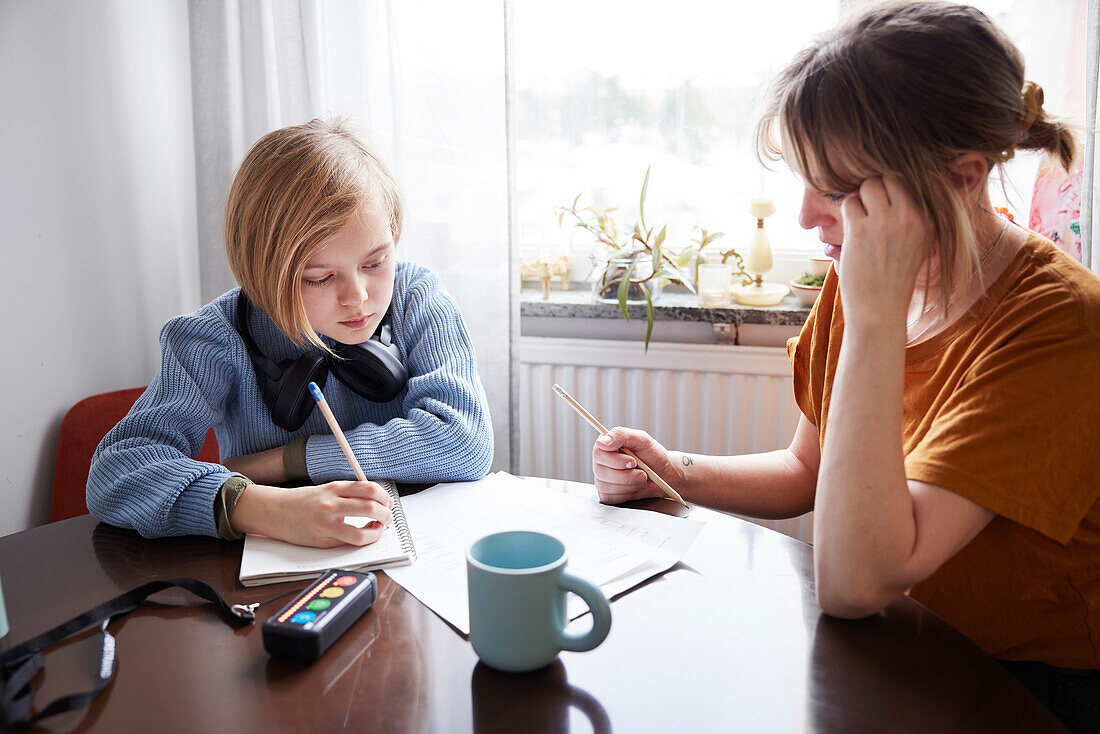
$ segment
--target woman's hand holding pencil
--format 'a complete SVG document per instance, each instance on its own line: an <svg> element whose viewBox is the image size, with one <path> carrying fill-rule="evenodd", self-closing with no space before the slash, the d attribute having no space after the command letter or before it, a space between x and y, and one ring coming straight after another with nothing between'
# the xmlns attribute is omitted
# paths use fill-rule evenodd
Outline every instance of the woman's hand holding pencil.
<svg viewBox="0 0 1100 734"><path fill-rule="evenodd" d="M659 489L658 495L640 495L626 497L613 501L605 497L605 491L600 489L599 475L597 475L597 488L600 492L601 500L612 504L645 496L664 496L686 507L687 505L675 489L645 460L624 443L620 442L614 449L608 449L615 443L614 439L609 439L609 431L603 424L559 385L555 383L552 388L563 400L601 435L594 450L593 457L594 475L595 473L597 452L602 444L605 450L616 450L624 457L603 466L612 466L627 474L624 478L621 474L612 476L621 480L629 479L632 475L636 482L650 482ZM671 462L667 461L667 452L647 434L639 431L635 432L649 441L645 449L650 449L650 444L660 449L666 459L664 463L671 467ZM624 432L628 429L615 429Z"/></svg>
<svg viewBox="0 0 1100 734"><path fill-rule="evenodd" d="M601 501L610 504L619 504L630 500L654 497L668 497L667 492L639 466L643 463L658 477L668 477L679 484L683 483L680 468L673 463L671 453L645 431L620 427L615 427L599 437L594 443L592 458L594 482Z"/></svg>

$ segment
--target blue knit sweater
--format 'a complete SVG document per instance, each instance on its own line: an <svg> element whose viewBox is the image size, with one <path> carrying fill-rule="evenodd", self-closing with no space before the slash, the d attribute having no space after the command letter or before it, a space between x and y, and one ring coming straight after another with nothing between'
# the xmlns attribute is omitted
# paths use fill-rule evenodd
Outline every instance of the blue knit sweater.
<svg viewBox="0 0 1100 734"><path fill-rule="evenodd" d="M238 289L233 289L195 312L170 319L160 332L161 366L149 386L124 419L106 435L93 456L87 487L87 505L94 516L113 525L135 529L147 537L195 534L218 536L213 502L231 472L222 465L195 461L209 427L215 430L222 459L273 449L306 435L306 468L314 484L355 477L319 409L314 410L301 428L293 434L275 426L263 401L252 364L235 326ZM463 481L481 478L491 466L493 438L485 393L479 379L470 338L457 306L436 275L420 265L402 262L397 265L391 310L393 338L410 376L405 389L389 403L373 403L359 396L330 375L324 395L367 476L407 482ZM261 309L252 309L250 330L261 351L276 363L302 354Z"/></svg>

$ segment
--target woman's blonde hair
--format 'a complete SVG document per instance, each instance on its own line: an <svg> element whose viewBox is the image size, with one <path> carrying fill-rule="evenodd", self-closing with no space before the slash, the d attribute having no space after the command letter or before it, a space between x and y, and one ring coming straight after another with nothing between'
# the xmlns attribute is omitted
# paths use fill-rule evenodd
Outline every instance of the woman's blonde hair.
<svg viewBox="0 0 1100 734"><path fill-rule="evenodd" d="M824 193L849 193L864 179L891 173L902 179L933 225L940 259L941 305L946 312L952 289L964 286L978 269L979 253L965 203L951 182L948 164L967 151L983 154L992 170L1012 158L1016 149L1045 150L1059 157L1067 171L1072 163L1076 143L1067 125L1044 114L1041 88L1024 79L1024 60L1012 41L976 8L952 2L881 2L861 10L801 52L773 82L766 95L763 114L755 132L757 153L762 161L784 159L812 188Z"/></svg>
<svg viewBox="0 0 1100 734"><path fill-rule="evenodd" d="M404 207L400 189L388 165L360 137L345 118L317 118L305 124L282 128L264 135L250 148L235 177L228 196L225 219L226 254L234 276L252 303L266 311L278 328L300 346L314 345L323 349L324 345L309 324L301 298L300 283L306 263L342 227L366 208L374 207L388 216L395 245L400 237Z"/></svg>

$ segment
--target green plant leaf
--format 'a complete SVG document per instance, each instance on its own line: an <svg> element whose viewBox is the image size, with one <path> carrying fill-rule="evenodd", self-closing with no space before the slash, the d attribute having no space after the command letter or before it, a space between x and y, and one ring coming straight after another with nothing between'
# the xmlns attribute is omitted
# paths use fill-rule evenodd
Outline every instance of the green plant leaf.
<svg viewBox="0 0 1100 734"><path fill-rule="evenodd" d="M627 302L632 275L635 265L633 261L629 266L619 282L617 298L621 312L625 320L629 323L629 316Z"/></svg>
<svg viewBox="0 0 1100 734"><path fill-rule="evenodd" d="M664 225L655 239L653 247L653 267L654 271L661 267L661 262L663 258L662 253L662 245L665 239L666 233L666 228Z"/></svg>
<svg viewBox="0 0 1100 734"><path fill-rule="evenodd" d="M650 295L648 289L643 288L646 300L646 311L647 325L645 337L645 345L644 352L647 353L654 321L654 313L652 300Z"/></svg>
<svg viewBox="0 0 1100 734"><path fill-rule="evenodd" d="M697 253L697 248L689 247L681 251L677 257L675 262L678 267L687 267L695 257Z"/></svg>
<svg viewBox="0 0 1100 734"><path fill-rule="evenodd" d="M683 270L677 267L665 267L657 274L667 279L670 282L678 284L687 288L691 293L696 293L693 281Z"/></svg>
<svg viewBox="0 0 1100 734"><path fill-rule="evenodd" d="M650 174L651 164L647 168L647 169L641 190L639 206L639 216L642 228L645 229L644 216L644 205L646 197L649 177Z"/></svg>

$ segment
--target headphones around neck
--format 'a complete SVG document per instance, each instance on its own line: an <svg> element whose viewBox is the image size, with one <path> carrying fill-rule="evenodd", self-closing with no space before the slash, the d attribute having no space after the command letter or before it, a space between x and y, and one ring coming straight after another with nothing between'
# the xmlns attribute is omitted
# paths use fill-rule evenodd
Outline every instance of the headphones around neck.
<svg viewBox="0 0 1100 734"><path fill-rule="evenodd" d="M318 350L308 351L299 357L287 359L276 364L262 353L249 331L248 320L251 309L250 302L242 288L237 299L236 325L256 372L263 400L275 425L289 432L298 431L317 404L307 389L311 381L324 388L329 372L355 393L373 402L389 402L399 394L408 380L408 373L400 358L397 346L393 343L389 311L385 314L378 330L368 341L358 345L335 344L332 348L335 357ZM260 380L261 372L266 379Z"/></svg>

